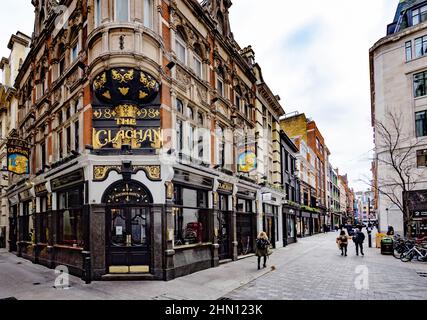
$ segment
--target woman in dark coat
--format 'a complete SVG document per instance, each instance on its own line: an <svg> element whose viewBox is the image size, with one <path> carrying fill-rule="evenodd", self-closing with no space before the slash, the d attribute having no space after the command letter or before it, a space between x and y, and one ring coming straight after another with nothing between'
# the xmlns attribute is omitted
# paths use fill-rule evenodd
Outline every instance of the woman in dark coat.
<svg viewBox="0 0 427 320"><path fill-rule="evenodd" d="M256 255L258 258L258 270L260 270L261 257L265 258L264 259L264 262L263 267L266 268L266 264L267 258L269 252L270 242L266 233L265 232L261 232L258 237L256 241Z"/></svg>

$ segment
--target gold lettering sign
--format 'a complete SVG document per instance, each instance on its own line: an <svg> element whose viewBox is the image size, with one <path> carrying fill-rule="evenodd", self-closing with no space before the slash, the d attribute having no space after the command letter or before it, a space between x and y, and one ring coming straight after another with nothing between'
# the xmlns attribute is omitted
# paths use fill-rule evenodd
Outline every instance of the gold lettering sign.
<svg viewBox="0 0 427 320"><path fill-rule="evenodd" d="M93 145L94 149L101 149L111 144L113 149L121 149L123 144L131 144L133 148L141 148L142 144L149 142L151 147L155 149L161 148L162 142L162 131L159 127L159 129L152 129L130 130L121 130L116 133L113 132L113 130L101 130L93 129Z"/></svg>

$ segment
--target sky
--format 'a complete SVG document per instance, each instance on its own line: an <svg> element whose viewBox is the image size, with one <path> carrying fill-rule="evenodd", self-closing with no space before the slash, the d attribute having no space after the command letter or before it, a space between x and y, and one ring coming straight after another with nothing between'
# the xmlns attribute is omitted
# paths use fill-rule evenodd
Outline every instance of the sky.
<svg viewBox="0 0 427 320"><path fill-rule="evenodd" d="M357 1L343 0L305 0L302 7L300 1L282 0L233 0L233 5L230 9L230 20L232 31L236 40L242 48L252 44L258 62L263 70L264 79L274 93L279 95L286 113L299 112L314 120L319 128L331 153L331 162L334 167L338 167L340 174L348 174L350 186L356 190L364 190L369 186L360 181L372 177L370 172L373 144L373 135L370 118L369 48L386 33L386 27L393 19L398 0L361 0ZM19 30L31 36L33 29L33 20L34 10L30 0L14 0L3 3L0 12L0 57L8 56L7 44L12 34Z"/></svg>

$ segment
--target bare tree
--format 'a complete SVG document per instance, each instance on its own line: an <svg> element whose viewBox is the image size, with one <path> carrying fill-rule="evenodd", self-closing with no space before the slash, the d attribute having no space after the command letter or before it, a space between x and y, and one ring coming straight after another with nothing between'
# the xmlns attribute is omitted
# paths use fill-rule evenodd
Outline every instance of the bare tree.
<svg viewBox="0 0 427 320"><path fill-rule="evenodd" d="M391 174L383 174L381 178L377 177L377 183L373 183L372 186L378 193L384 196L402 212L405 229L405 235L410 235L413 218L413 212L411 208L410 192L414 190L419 176L417 165L416 150L419 144L413 137L404 135L403 127L402 114L397 114L392 112L388 112L385 117L385 122L375 121L375 130L377 143L376 146L376 163L385 165L390 171L386 170Z"/></svg>

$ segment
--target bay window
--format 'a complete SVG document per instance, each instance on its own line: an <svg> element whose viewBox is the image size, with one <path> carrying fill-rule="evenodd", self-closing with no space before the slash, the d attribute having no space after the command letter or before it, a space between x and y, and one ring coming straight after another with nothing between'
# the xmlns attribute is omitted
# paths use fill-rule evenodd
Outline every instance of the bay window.
<svg viewBox="0 0 427 320"><path fill-rule="evenodd" d="M148 28L153 29L153 0L143 0L143 20L144 26Z"/></svg>
<svg viewBox="0 0 427 320"><path fill-rule="evenodd" d="M115 18L117 22L129 22L129 8L130 8L129 4L129 0L115 0Z"/></svg>

